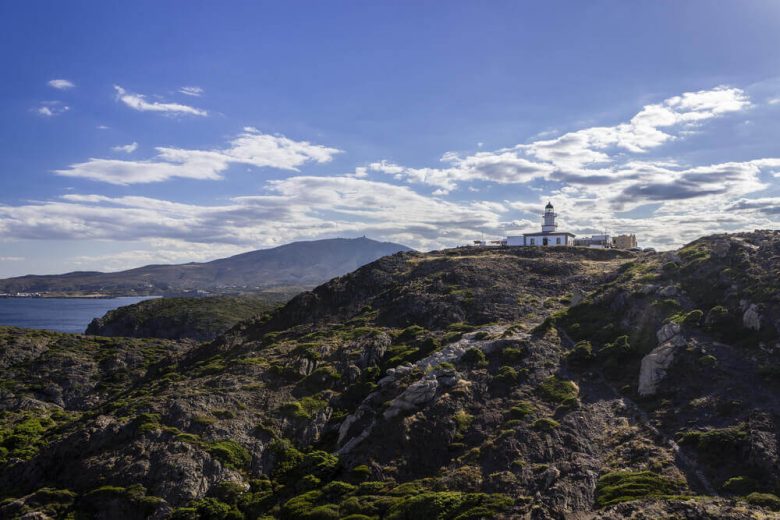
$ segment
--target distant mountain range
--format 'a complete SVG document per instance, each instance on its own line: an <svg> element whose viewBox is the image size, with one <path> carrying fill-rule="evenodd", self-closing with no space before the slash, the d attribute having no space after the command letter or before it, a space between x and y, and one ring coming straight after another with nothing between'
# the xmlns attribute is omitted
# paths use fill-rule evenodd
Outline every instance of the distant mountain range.
<svg viewBox="0 0 780 520"><path fill-rule="evenodd" d="M273 248L253 251L209 262L172 265L151 265L124 271L110 273L96 272L75 272L58 275L30 275L0 280L0 294L37 293L48 296L109 295L173 295L204 291L215 293L229 293L279 289L301 289L314 287L332 278L352 271L383 256L411 249L399 244L375 241L364 237L353 239L342 238L296 242Z"/></svg>

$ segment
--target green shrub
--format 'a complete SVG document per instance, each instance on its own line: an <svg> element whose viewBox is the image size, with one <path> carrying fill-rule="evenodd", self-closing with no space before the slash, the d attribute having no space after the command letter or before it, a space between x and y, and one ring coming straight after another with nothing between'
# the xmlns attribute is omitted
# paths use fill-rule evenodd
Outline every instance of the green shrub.
<svg viewBox="0 0 780 520"><path fill-rule="evenodd" d="M573 349L567 353L566 358L572 365L579 365L587 363L593 359L592 346L590 342L586 340L583 340L576 343Z"/></svg>
<svg viewBox="0 0 780 520"><path fill-rule="evenodd" d="M520 401L515 404L509 411L509 417L512 419L522 419L536 412L536 409L533 404L527 401Z"/></svg>
<svg viewBox="0 0 780 520"><path fill-rule="evenodd" d="M560 404L568 399L572 398L576 399L578 395L579 391L576 385L571 381L561 379L554 375L541 382L537 388L537 392L545 399L556 404Z"/></svg>
<svg viewBox="0 0 780 520"><path fill-rule="evenodd" d="M214 498L211 497L198 500L193 503L193 507L197 512L199 520L234 520L243 519L244 515L234 507Z"/></svg>
<svg viewBox="0 0 780 520"><path fill-rule="evenodd" d="M518 364L522 360L524 356L524 352L521 348L515 347L506 347L501 350L501 358L505 363L512 364Z"/></svg>
<svg viewBox="0 0 780 520"><path fill-rule="evenodd" d="M461 409L456 412L453 416L453 419L456 425L457 431L460 433L465 433L470 427L474 420L474 416Z"/></svg>
<svg viewBox="0 0 780 520"><path fill-rule="evenodd" d="M284 404L279 408L279 412L288 417L300 419L309 419L317 412L323 409L328 405L327 401L313 397L307 396L298 401L292 401Z"/></svg>
<svg viewBox="0 0 780 520"><path fill-rule="evenodd" d="M726 306L718 305L711 308L707 313L705 320L705 325L711 329L715 329L724 324L728 320L729 312Z"/></svg>
<svg viewBox="0 0 780 520"><path fill-rule="evenodd" d="M682 432L678 437L678 442L683 445L688 445L696 448L703 461L714 466L721 465L725 456L738 457L741 450L748 436L747 425L742 423L731 427L701 431L694 431Z"/></svg>
<svg viewBox="0 0 780 520"><path fill-rule="evenodd" d="M758 489L758 484L753 478L742 476L737 476L728 479L723 483L722 488L725 492L736 495L745 495Z"/></svg>
<svg viewBox="0 0 780 520"><path fill-rule="evenodd" d="M325 505L317 506L309 510L305 517L308 520L337 520L340 518L338 506L334 504L327 504Z"/></svg>
<svg viewBox="0 0 780 520"><path fill-rule="evenodd" d="M706 367L712 367L716 366L718 361L716 357L712 355L704 355L699 358L698 361L699 364Z"/></svg>
<svg viewBox="0 0 780 520"><path fill-rule="evenodd" d="M286 439L276 439L270 444L269 449L274 457L274 461L271 474L274 478L278 479L288 474L302 462L304 455L298 450Z"/></svg>
<svg viewBox="0 0 780 520"><path fill-rule="evenodd" d="M217 422L216 418L203 414L197 414L193 416L192 421L194 423L203 426L208 426L213 424Z"/></svg>
<svg viewBox="0 0 780 520"><path fill-rule="evenodd" d="M481 515L487 514L487 518L495 518L512 507L514 501L505 495L498 494L470 493L464 493L449 491L434 492L429 491L414 495L409 495L394 504L389 510L385 518L389 520L440 520L458 518L462 519L475 518L470 512L478 508Z"/></svg>
<svg viewBox="0 0 780 520"><path fill-rule="evenodd" d="M296 496L288 500L281 506L280 513L281 520L296 520L306 518L308 513L314 508L316 503L320 498L322 494L319 490L312 490Z"/></svg>
<svg viewBox="0 0 780 520"><path fill-rule="evenodd" d="M776 511L780 510L780 498L774 494L754 492L745 497L746 501L751 504L767 508Z"/></svg>
<svg viewBox="0 0 780 520"><path fill-rule="evenodd" d="M326 495L331 498L336 497L340 497L355 491L356 487L355 485L345 482L336 480L328 483L324 487L320 488L324 495Z"/></svg>
<svg viewBox="0 0 780 520"><path fill-rule="evenodd" d="M397 340L401 342L406 342L413 341L426 334L428 330L418 325L411 325L402 330L400 334L398 335Z"/></svg>
<svg viewBox="0 0 780 520"><path fill-rule="evenodd" d="M514 385L518 382L519 378L518 373L513 367L504 365L500 367L497 374L493 379L494 382L503 385L507 385L509 386Z"/></svg>
<svg viewBox="0 0 780 520"><path fill-rule="evenodd" d="M385 482L379 481L368 481L360 484L357 489L356 493L360 495L370 495L377 494L381 493L385 491L386 486Z"/></svg>
<svg viewBox="0 0 780 520"><path fill-rule="evenodd" d="M678 313L674 314L667 319L667 321L679 324L694 326L699 326L701 322L704 315L702 311L698 309L696 309L687 313L683 312Z"/></svg>
<svg viewBox="0 0 780 520"><path fill-rule="evenodd" d="M447 331L466 332L474 331L477 327L464 322L456 322L450 323L447 327Z"/></svg>
<svg viewBox="0 0 780 520"><path fill-rule="evenodd" d="M683 484L679 482L649 471L619 471L601 475L596 484L596 502L599 507L605 507L623 502L658 496L675 495L681 491Z"/></svg>
<svg viewBox="0 0 780 520"><path fill-rule="evenodd" d="M248 466L252 459L251 453L245 448L236 442L231 440L225 440L212 443L208 449L209 453L221 461L227 466L239 469Z"/></svg>
<svg viewBox="0 0 780 520"><path fill-rule="evenodd" d="M356 466L351 469L351 474L354 479L361 481L368 479L371 475L371 470L366 464Z"/></svg>
<svg viewBox="0 0 780 520"><path fill-rule="evenodd" d="M47 431L56 426L56 422L50 417L40 416L40 412L24 412L20 414L4 413L0 414L0 419L3 423L0 427L0 463L4 462L11 457L27 460L33 457L41 447L47 445L45 438Z"/></svg>
<svg viewBox="0 0 780 520"><path fill-rule="evenodd" d="M561 424L559 422L549 417L544 417L536 420L533 424L533 428L538 430L545 431L551 431L558 428Z"/></svg>
<svg viewBox="0 0 780 520"><path fill-rule="evenodd" d="M464 352L460 359L460 362L468 366L476 368L484 367L488 365L488 362L485 354L482 350L474 348L470 348Z"/></svg>
<svg viewBox="0 0 780 520"><path fill-rule="evenodd" d="M332 388L341 378L341 374L332 366L327 365L325 366L321 366L315 369L298 384L298 387L305 391L310 393L322 391L322 390Z"/></svg>

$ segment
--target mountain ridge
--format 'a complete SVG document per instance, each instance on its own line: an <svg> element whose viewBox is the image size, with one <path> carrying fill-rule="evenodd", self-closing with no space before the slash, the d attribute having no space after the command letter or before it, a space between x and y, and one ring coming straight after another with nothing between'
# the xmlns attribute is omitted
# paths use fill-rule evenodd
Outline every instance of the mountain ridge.
<svg viewBox="0 0 780 520"><path fill-rule="evenodd" d="M294 242L273 248L256 250L202 263L194 262L179 264L153 264L116 272L78 271L55 275L28 275L0 280L0 293L40 293L69 296L82 294L121 295L178 295L201 291L217 293L231 293L278 289L290 290L310 288L338 275L344 274L382 256L411 249L403 245L360 237L353 239L340 238Z"/></svg>

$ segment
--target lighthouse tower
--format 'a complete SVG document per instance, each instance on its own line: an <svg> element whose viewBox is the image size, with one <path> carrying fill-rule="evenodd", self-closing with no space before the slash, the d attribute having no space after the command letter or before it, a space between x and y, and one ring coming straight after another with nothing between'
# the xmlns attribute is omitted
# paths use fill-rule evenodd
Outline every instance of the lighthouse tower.
<svg viewBox="0 0 780 520"><path fill-rule="evenodd" d="M549 201L545 208L543 219L542 232L545 233L553 233L557 230L557 226L556 219L557 215L554 211L553 205Z"/></svg>

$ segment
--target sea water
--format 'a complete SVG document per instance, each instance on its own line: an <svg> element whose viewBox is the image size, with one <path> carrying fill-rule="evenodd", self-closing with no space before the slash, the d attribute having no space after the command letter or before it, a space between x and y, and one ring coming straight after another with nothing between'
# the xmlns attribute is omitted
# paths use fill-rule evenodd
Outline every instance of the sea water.
<svg viewBox="0 0 780 520"><path fill-rule="evenodd" d="M106 312L122 306L130 305L153 297L116 297L114 298L0 298L0 325L6 325L27 328L52 330L61 332L78 333L83 333L92 319L103 316Z"/></svg>

